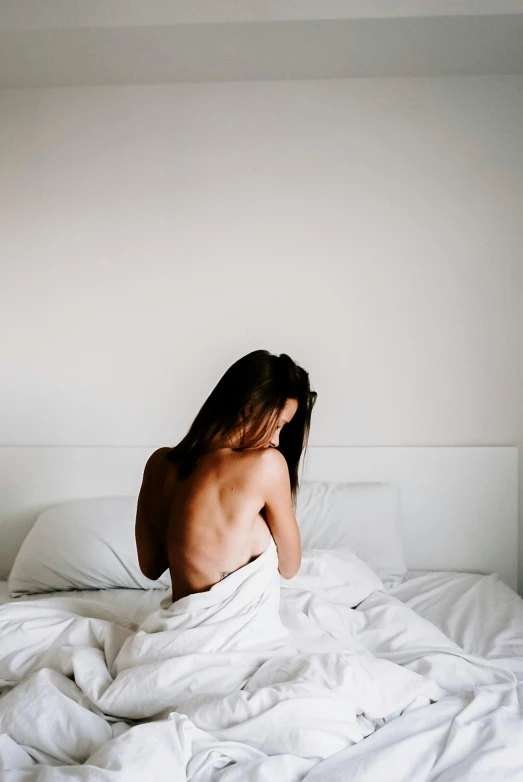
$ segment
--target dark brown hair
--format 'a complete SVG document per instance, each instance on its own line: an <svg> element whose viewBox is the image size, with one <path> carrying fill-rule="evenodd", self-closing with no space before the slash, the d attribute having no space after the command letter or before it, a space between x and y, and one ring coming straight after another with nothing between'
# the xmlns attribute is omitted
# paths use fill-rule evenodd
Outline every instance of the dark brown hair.
<svg viewBox="0 0 523 782"><path fill-rule="evenodd" d="M229 367L202 406L184 438L166 454L166 459L178 464L178 476L182 480L192 472L201 456L211 450L210 445L217 437L224 437L239 430L241 434L240 445L233 450L261 447L271 438L287 399L295 399L298 403L296 411L290 422L285 425L280 434L278 449L286 459L289 472L293 506L296 507L296 497L299 486L298 469L301 456L308 443L311 415L318 394L311 390L308 373L285 353L275 355L266 350L256 350L239 359Z"/></svg>

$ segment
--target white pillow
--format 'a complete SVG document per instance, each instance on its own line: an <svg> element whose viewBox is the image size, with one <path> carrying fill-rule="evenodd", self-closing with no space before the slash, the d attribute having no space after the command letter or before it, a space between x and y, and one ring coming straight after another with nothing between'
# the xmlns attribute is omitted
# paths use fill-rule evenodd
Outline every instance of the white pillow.
<svg viewBox="0 0 523 782"><path fill-rule="evenodd" d="M168 570L158 581L151 581L141 573L138 562L134 532L138 496L124 496L83 500L48 509L39 515L35 524L22 544L8 579L9 594L14 598L23 594L76 589L96 589L117 587L146 589L169 587L171 582Z"/></svg>
<svg viewBox="0 0 523 782"><path fill-rule="evenodd" d="M362 560L367 563L383 582L387 588L401 582L407 572L399 523L399 488L393 484L377 483L358 483L311 481L303 481L298 492L296 512L303 549L331 549L348 548Z"/></svg>
<svg viewBox="0 0 523 782"><path fill-rule="evenodd" d="M168 588L171 584L168 570L157 582L147 579L139 570L134 533L137 496L123 496L82 500L51 508L41 513L22 545L9 576L8 585L10 596L75 589L130 588ZM328 483L312 481L303 483L299 490L296 515L300 528L303 549L329 549L348 548L371 567L387 588L401 581L406 571L397 517L398 505L397 487L385 484Z"/></svg>

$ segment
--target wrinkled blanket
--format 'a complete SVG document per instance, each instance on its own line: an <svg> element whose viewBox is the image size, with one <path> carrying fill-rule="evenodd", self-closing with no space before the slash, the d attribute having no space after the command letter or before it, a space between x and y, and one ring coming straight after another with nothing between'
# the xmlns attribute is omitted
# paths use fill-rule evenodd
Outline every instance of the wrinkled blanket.
<svg viewBox="0 0 523 782"><path fill-rule="evenodd" d="M263 554L204 592L190 595L173 603L171 589L138 627L126 617L98 603L68 597L10 603L0 609L0 778L8 782L89 779L114 782L153 779L235 782L345 780L355 778L362 782L518 780L523 780L523 686L509 668L467 654L430 623L378 588L359 596L339 576L351 566L342 553L311 552L304 557L303 569L323 573L320 580L297 578L282 587L273 539Z"/></svg>

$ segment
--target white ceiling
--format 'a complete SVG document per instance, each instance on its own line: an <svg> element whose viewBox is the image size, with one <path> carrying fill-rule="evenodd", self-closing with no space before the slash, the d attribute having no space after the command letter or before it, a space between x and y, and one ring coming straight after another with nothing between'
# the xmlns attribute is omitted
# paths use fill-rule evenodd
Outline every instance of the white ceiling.
<svg viewBox="0 0 523 782"><path fill-rule="evenodd" d="M515 74L523 74L523 0L319 0L149 0L141 3L127 0L0 0L0 87L60 86L297 79Z"/></svg>

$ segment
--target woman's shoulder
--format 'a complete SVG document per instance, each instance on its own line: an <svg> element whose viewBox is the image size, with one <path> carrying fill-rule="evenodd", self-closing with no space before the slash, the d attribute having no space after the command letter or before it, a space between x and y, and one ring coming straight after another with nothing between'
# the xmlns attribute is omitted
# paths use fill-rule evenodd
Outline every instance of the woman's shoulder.
<svg viewBox="0 0 523 782"><path fill-rule="evenodd" d="M259 461L261 467L264 471L275 472L277 473L287 469L287 463L284 455L276 448L271 447L263 449L263 453Z"/></svg>
<svg viewBox="0 0 523 782"><path fill-rule="evenodd" d="M245 452L247 455L243 462L242 467L244 474L250 478L256 486L260 487L275 481L281 480L283 476L288 477L288 469L286 460L284 456L277 448L265 448L253 449Z"/></svg>
<svg viewBox="0 0 523 782"><path fill-rule="evenodd" d="M162 447L157 449L148 457L144 470L144 480L150 480L156 482L158 476L165 472L169 468L171 467L170 463L167 461L166 456L171 449L170 447Z"/></svg>
<svg viewBox="0 0 523 782"><path fill-rule="evenodd" d="M153 452L148 458L147 460L145 469L147 470L152 468L153 469L166 460L165 458L168 452L172 450L170 447L160 447Z"/></svg>

